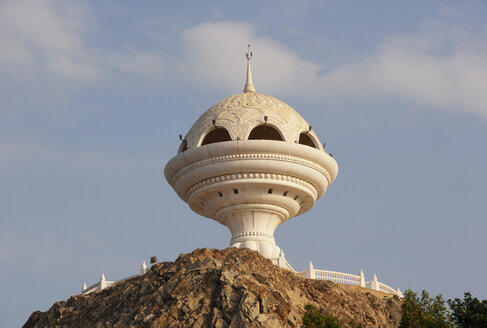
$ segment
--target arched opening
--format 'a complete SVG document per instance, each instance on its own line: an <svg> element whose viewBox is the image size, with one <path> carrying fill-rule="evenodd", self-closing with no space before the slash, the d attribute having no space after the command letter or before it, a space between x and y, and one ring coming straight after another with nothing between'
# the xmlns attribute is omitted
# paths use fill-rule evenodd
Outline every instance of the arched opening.
<svg viewBox="0 0 487 328"><path fill-rule="evenodd" d="M299 144L301 144L309 146L314 148L318 148L312 138L306 133L301 133L299 137Z"/></svg>
<svg viewBox="0 0 487 328"><path fill-rule="evenodd" d="M229 133L225 128L219 127L211 131L206 135L201 144L202 145L204 145L214 143L227 141L231 141L231 138Z"/></svg>
<svg viewBox="0 0 487 328"><path fill-rule="evenodd" d="M251 132L248 138L250 140L256 139L259 140L277 140L284 141L280 133L279 133L277 129L269 125L261 125L256 127L251 131Z"/></svg>
<svg viewBox="0 0 487 328"><path fill-rule="evenodd" d="M186 151L188 149L187 146L187 141L185 140L183 140L179 148L178 153L180 153Z"/></svg>

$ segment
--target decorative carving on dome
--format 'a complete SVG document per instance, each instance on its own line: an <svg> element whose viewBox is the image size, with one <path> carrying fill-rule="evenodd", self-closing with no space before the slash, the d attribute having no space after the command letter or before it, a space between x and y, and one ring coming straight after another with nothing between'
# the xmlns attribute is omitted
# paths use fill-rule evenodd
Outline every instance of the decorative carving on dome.
<svg viewBox="0 0 487 328"><path fill-rule="evenodd" d="M285 103L271 96L253 92L248 92L227 97L216 104L209 109L197 120L188 133L186 137L188 148L191 148L199 146L204 136L216 126L223 127L228 130L232 140L243 140L247 138L251 130L255 127L262 124L269 124L278 129L283 136L286 142L295 143L298 139L301 132L308 130L309 124L291 107ZM317 139L316 135L311 131L313 138ZM267 116L267 122L264 121L264 116ZM212 123L215 119L215 125Z"/></svg>

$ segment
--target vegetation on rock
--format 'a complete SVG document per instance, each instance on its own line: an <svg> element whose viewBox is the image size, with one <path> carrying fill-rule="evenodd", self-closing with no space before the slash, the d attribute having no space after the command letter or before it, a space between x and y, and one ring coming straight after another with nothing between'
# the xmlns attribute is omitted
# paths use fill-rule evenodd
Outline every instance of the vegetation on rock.
<svg viewBox="0 0 487 328"><path fill-rule="evenodd" d="M338 318L330 312L325 317L318 308L311 304L307 304L305 307L306 311L302 318L303 324L303 328L360 328L363 326L360 324L356 324L352 319L348 325L342 324Z"/></svg>

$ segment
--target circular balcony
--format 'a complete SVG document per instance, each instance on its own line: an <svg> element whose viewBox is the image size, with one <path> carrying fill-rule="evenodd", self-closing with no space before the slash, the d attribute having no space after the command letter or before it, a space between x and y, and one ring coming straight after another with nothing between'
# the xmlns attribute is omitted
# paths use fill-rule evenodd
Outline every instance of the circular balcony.
<svg viewBox="0 0 487 328"><path fill-rule="evenodd" d="M266 257L273 259L279 256L279 248L275 245L273 234L278 225L293 217L305 213L313 207L317 199L321 197L336 177L338 169L336 161L322 150L300 144L294 144L273 140L238 140L213 143L190 149L180 153L168 162L165 169L166 178L182 200L189 204L192 210L203 216L214 220L228 227L232 234L231 246L246 247L257 250Z"/></svg>

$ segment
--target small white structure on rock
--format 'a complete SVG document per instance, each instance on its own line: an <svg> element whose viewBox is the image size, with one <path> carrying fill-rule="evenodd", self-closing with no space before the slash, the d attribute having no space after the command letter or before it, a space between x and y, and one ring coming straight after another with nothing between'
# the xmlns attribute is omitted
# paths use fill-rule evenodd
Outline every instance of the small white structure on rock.
<svg viewBox="0 0 487 328"><path fill-rule="evenodd" d="M194 124L183 140L177 155L168 162L164 171L167 180L181 198L197 213L227 226L232 235L230 245L236 247L246 247L255 250L278 265L290 268L280 248L276 245L273 235L278 225L311 209L335 179L338 169L336 161L324 151L320 141L308 123L291 107L278 99L256 92L252 80L250 62L252 54L248 53L247 80L243 92L223 99L205 112Z"/></svg>

